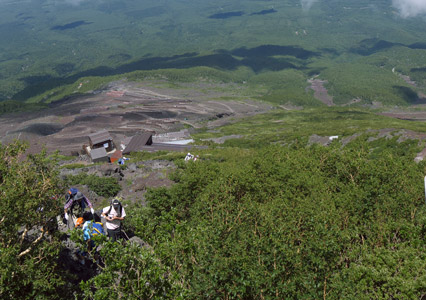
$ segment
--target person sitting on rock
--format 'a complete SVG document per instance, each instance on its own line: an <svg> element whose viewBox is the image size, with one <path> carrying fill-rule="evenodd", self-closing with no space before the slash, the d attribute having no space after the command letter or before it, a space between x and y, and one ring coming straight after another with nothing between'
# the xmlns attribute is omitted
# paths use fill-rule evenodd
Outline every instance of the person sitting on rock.
<svg viewBox="0 0 426 300"><path fill-rule="evenodd" d="M123 221L126 216L125 210L122 205L118 199L113 199L110 206L103 208L103 213L100 215L106 219L106 225L108 236L113 240L111 241L116 241L121 238L121 221Z"/></svg>

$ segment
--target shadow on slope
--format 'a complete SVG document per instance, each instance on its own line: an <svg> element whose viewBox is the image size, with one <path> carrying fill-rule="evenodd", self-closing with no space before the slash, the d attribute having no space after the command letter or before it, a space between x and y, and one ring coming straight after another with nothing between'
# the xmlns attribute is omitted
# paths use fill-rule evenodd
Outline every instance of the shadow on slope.
<svg viewBox="0 0 426 300"><path fill-rule="evenodd" d="M368 56L380 51L385 50L391 48L395 46L401 46L406 47L412 49L426 49L426 43L419 42L407 45L400 43L395 43L375 38L365 39L359 42L357 46L350 47L350 52L364 56Z"/></svg>
<svg viewBox="0 0 426 300"><path fill-rule="evenodd" d="M20 80L27 84L27 87L13 96L14 100L25 100L29 98L42 93L55 87L73 83L80 78L91 76L108 76L132 72L138 70L153 70L174 68L177 69L183 69L202 66L232 71L241 66L245 66L250 68L256 73L267 70L277 71L287 69L306 69L307 59L320 56L320 53L307 50L300 47L290 46L268 45L263 45L255 48L239 48L231 51L219 50L213 54L201 56L197 53L188 53L167 57L156 57L146 58L114 68L102 66L77 73L67 77L52 77L51 75L33 76L24 77Z"/></svg>
<svg viewBox="0 0 426 300"><path fill-rule="evenodd" d="M401 96L407 103L412 104L421 104L421 102L425 102L419 98L417 93L410 88L409 87L399 86L393 86L393 88L395 91L397 95Z"/></svg>

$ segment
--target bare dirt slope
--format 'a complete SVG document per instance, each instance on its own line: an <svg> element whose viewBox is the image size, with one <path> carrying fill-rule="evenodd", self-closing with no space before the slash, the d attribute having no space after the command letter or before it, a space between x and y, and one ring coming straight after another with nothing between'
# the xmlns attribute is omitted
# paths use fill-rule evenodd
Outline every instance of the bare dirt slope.
<svg viewBox="0 0 426 300"><path fill-rule="evenodd" d="M334 106L333 97L329 95L327 90L324 85L328 81L324 80L316 79L313 78L307 81L310 83L310 88L315 91L314 92L314 97L319 100L323 103L328 106Z"/></svg>
<svg viewBox="0 0 426 300"><path fill-rule="evenodd" d="M88 135L103 129L108 130L117 144L127 136L132 136L137 132L143 130L153 131L158 134L179 130L185 127L199 128L205 126L212 128L223 125L235 119L265 112L273 107L267 104L250 100L226 101L213 100L227 95L215 94L212 100L204 94L182 92L182 90L162 89L129 82L113 82L104 90L96 94L71 98L54 103L50 108L39 112L31 112L0 116L0 142L7 143L14 139L28 140L30 144L30 152L38 152L45 145L48 151L58 150L65 155L69 155L82 149L82 145L88 143Z"/></svg>

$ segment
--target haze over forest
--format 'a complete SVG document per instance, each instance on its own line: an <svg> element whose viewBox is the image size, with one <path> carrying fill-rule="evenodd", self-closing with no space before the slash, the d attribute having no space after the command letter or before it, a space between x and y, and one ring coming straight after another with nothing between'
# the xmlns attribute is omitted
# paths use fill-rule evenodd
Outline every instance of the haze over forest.
<svg viewBox="0 0 426 300"><path fill-rule="evenodd" d="M0 0L0 98L24 101L34 97L31 101L54 101L38 96L55 87L75 83L80 77L113 75L140 70L154 70L171 68L186 69L205 66L235 74L235 81L242 80L260 82L268 76L289 78L294 89L293 95L281 101L310 106L312 101L305 92L307 80L313 76L328 81L327 86L336 103L343 104L357 98L366 103L378 102L402 105L419 101L417 93L425 90L426 40L425 22L426 2L419 0L399 0L351 1L346 0L218 1L87 1L83 0L47 1L32 0L24 1ZM411 85L394 74L409 76L417 85ZM278 87L270 87L270 94L282 94ZM367 86L373 81L378 81L374 86Z"/></svg>

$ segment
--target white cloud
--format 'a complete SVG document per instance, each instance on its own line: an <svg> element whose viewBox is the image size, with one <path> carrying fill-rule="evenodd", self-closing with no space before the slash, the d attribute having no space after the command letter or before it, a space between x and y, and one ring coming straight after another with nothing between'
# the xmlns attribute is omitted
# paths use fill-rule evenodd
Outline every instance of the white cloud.
<svg viewBox="0 0 426 300"><path fill-rule="evenodd" d="M309 10L313 4L313 3L317 1L318 0L301 0L301 4L303 9L305 10Z"/></svg>
<svg viewBox="0 0 426 300"><path fill-rule="evenodd" d="M400 12L401 16L405 18L408 17L412 17L423 14L426 14L426 0L393 0L393 6L397 8Z"/></svg>

